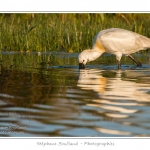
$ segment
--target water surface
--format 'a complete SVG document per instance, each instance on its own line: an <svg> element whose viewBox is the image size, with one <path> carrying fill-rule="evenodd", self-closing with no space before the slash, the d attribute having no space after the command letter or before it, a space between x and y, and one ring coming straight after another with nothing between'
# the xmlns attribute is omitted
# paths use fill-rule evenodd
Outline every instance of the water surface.
<svg viewBox="0 0 150 150"><path fill-rule="evenodd" d="M77 57L78 54L62 53L44 53L40 54L32 53L28 54L12 53L7 53L5 52L0 55L0 126L0 136L3 137L43 137L81 137L136 137L150 136L150 69L149 58L144 55L137 55L136 57L142 61L143 65L141 68L129 61L123 58L122 70L117 70L116 60L111 55L104 56L103 58L89 64L85 70L78 70Z"/></svg>

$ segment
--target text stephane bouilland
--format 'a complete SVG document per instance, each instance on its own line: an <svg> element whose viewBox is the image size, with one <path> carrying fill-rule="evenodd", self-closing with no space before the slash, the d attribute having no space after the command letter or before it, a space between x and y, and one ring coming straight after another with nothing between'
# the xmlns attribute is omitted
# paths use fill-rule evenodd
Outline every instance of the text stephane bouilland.
<svg viewBox="0 0 150 150"><path fill-rule="evenodd" d="M73 142L68 141L66 142L61 142L57 141L59 142L37 142L37 146L78 146L82 145L87 146L97 146L95 147L101 146L105 146L103 147L108 146L114 146L114 143L112 142L77 142L79 141Z"/></svg>

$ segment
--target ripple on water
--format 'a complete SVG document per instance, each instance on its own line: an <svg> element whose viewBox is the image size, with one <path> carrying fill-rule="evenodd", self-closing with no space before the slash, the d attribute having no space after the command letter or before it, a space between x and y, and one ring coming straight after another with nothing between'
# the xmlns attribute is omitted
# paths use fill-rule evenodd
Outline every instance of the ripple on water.
<svg viewBox="0 0 150 150"><path fill-rule="evenodd" d="M150 136L150 119L149 115L150 111L150 93L149 95L150 87L149 76L150 74L149 65L145 65L141 68L132 68L133 65L122 65L123 69L118 71L115 65L109 66L97 65L94 69L94 65L88 65L86 70L78 70L78 66L53 66L46 69L48 70L39 70L36 72L30 72L14 71L5 72L7 75L7 81L5 75L3 75L4 71L1 76L1 83L3 87L0 92L0 120L1 124L0 127L1 131L0 136L88 136L117 137L132 136ZM7 130L9 126L14 126L16 129ZM5 126L5 134L3 131Z"/></svg>

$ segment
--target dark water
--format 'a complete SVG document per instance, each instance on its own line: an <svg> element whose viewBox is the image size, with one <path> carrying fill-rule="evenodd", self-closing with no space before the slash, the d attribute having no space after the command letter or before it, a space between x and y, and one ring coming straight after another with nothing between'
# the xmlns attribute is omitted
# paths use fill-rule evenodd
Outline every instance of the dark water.
<svg viewBox="0 0 150 150"><path fill-rule="evenodd" d="M141 137L146 136L150 136L150 65L149 58L141 55L136 58L141 59L144 63L141 68L137 67L133 64L125 62L122 66L122 70L117 70L116 62L111 64L109 55L106 59L97 61L88 65L87 69L79 71L76 58L77 54L54 54L48 54L44 53L39 56L36 54L2 53L0 56L0 120L0 136L3 137L7 136L14 137L42 137L40 136L49 137L59 136L62 137L66 136L77 137L81 136L86 137L94 136L101 137L132 137L136 136Z"/></svg>

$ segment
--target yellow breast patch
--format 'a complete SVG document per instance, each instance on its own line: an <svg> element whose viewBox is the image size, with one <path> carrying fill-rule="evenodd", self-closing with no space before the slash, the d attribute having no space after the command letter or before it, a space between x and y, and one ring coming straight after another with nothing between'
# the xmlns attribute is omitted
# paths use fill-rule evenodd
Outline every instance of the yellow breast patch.
<svg viewBox="0 0 150 150"><path fill-rule="evenodd" d="M102 52L105 52L106 51L104 47L103 46L100 41L96 40L94 44L93 43L93 48L96 49L97 49Z"/></svg>

